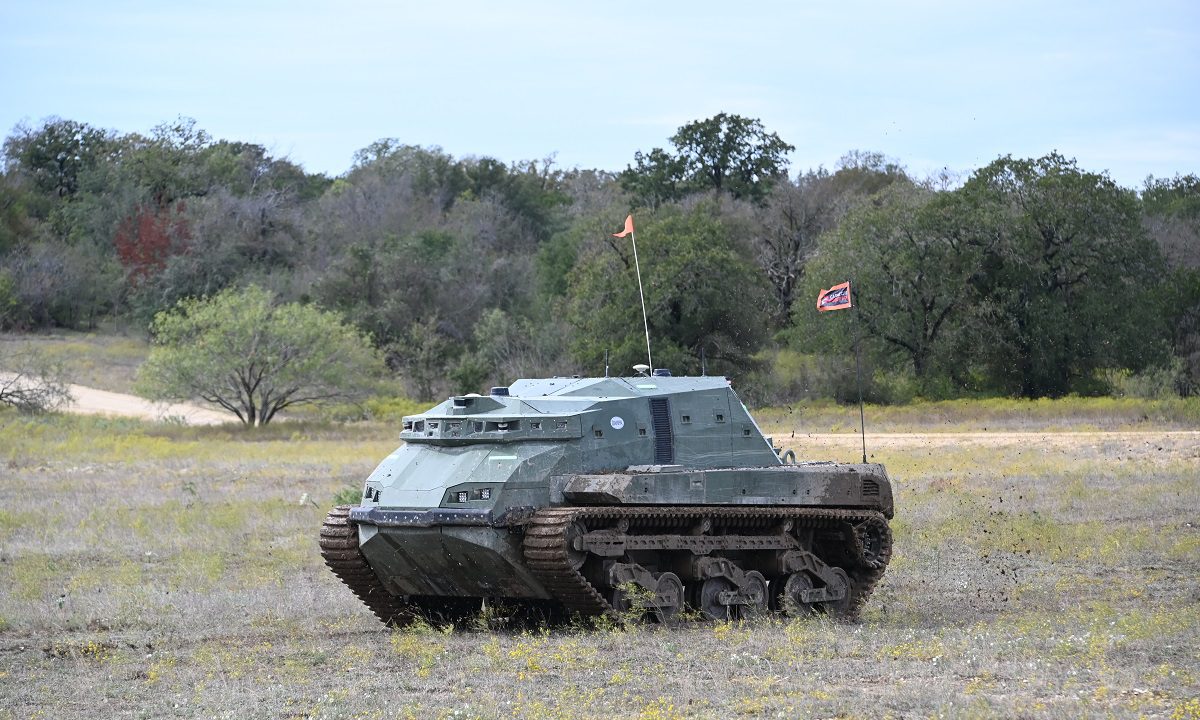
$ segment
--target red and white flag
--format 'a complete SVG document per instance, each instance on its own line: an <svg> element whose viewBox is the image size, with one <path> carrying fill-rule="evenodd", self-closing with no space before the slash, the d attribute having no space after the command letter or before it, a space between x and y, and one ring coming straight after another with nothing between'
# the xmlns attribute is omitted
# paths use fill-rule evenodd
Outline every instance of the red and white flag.
<svg viewBox="0 0 1200 720"><path fill-rule="evenodd" d="M822 290L819 295L817 301L817 310L821 312L852 308L850 282L846 281L827 290Z"/></svg>

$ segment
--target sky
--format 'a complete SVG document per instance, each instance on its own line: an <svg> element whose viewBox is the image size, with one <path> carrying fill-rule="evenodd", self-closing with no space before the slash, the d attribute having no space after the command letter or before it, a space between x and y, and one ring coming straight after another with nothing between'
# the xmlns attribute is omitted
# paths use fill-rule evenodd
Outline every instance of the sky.
<svg viewBox="0 0 1200 720"><path fill-rule="evenodd" d="M35 127L52 115L123 133L146 132L186 116L215 138L257 143L313 172L340 175L350 168L356 151L381 138L442 149L456 156L489 156L508 162L554 157L556 166L623 170L638 152L666 146L679 126L723 112L752 117L796 148L789 157L792 172L835 165L850 150L884 153L921 178L947 170L961 177L1001 156L1038 157L1055 150L1127 187L1140 188L1145 178L1200 172L1200 4L1194 0L1047 0L770 2L524 2L412 2L291 0L178 2L0 0L0 131L7 137L20 122Z"/></svg>

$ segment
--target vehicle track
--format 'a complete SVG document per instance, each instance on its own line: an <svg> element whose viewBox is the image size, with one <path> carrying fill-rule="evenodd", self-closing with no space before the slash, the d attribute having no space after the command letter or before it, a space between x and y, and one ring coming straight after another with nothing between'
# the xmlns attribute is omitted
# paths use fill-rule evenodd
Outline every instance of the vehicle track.
<svg viewBox="0 0 1200 720"><path fill-rule="evenodd" d="M525 529L524 554L528 565L542 584L571 611L584 615L605 615L616 619L619 614L601 592L580 571L577 555L572 555L569 532L578 523L611 523L623 520L636 523L640 534L677 531L680 525L695 525L705 520L727 532L752 531L791 520L795 529L836 529L840 526L858 527L866 523L883 524L883 541L865 553L862 536L857 532L848 533L855 547L844 549L845 558L870 558L854 562L830 558L830 564L844 564L851 581L851 595L847 617L855 618L885 571L891 555L891 536L883 514L873 511L808 508L726 508L716 507L662 508L640 507L560 507L538 510Z"/></svg>
<svg viewBox="0 0 1200 720"><path fill-rule="evenodd" d="M853 546L841 550L839 558L822 558L844 567L851 581L847 618L855 618L885 571L891 555L891 536L883 514L873 511L809 508L721 508L583 507L545 508L537 511L525 527L524 556L531 571L568 612L584 616L606 616L620 621L620 613L582 573L570 545L569 530L577 524L608 524L624 520L634 524L642 536L658 531L667 532L708 520L710 525L727 533L751 532L789 520L795 529L842 530ZM402 626L425 614L429 609L391 594L372 570L359 549L357 525L348 519L350 506L342 505L330 510L321 528L320 547L327 566L384 624ZM882 528L876 548L864 548L862 534L854 530L870 524Z"/></svg>

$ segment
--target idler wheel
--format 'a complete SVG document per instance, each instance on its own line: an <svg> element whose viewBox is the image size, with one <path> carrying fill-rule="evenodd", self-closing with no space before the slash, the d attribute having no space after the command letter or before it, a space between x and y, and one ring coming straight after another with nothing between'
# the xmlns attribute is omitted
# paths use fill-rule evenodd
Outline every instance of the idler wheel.
<svg viewBox="0 0 1200 720"><path fill-rule="evenodd" d="M666 572L658 576L655 595L657 603L653 614L658 623L670 624L677 618L684 606L684 586L677 574Z"/></svg>
<svg viewBox="0 0 1200 720"><path fill-rule="evenodd" d="M875 569L886 565L891 556L892 535L889 527L885 521L878 517L872 517L855 526L854 530L859 550L858 562L868 568Z"/></svg>
<svg viewBox="0 0 1200 720"><path fill-rule="evenodd" d="M823 610L828 614L835 617L848 616L851 606L851 583L848 575L842 568L833 567L830 572L834 576L827 586L828 591L832 594L842 593L842 598L835 600L831 600L820 604Z"/></svg>
<svg viewBox="0 0 1200 720"><path fill-rule="evenodd" d="M758 571L750 571L745 574L745 582L741 590L746 597L746 604L738 607L738 616L742 619L751 619L763 616L768 613L768 588L766 578Z"/></svg>
<svg viewBox="0 0 1200 720"><path fill-rule="evenodd" d="M805 572L798 572L787 576L786 581L782 578L771 582L771 605L772 609L792 617L797 617L811 614L815 610L812 604L804 602L802 598L804 592L812 589L814 585L810 577Z"/></svg>
<svg viewBox="0 0 1200 720"><path fill-rule="evenodd" d="M720 621L731 619L730 606L721 602L721 595L734 589L733 583L726 578L717 576L695 583L692 587L691 605L702 615L704 619Z"/></svg>
<svg viewBox="0 0 1200 720"><path fill-rule="evenodd" d="M582 549L576 548L576 541L583 537L588 531L582 522L575 521L568 528L565 533L568 561L572 569L577 571L583 566L586 561L588 556L588 552Z"/></svg>

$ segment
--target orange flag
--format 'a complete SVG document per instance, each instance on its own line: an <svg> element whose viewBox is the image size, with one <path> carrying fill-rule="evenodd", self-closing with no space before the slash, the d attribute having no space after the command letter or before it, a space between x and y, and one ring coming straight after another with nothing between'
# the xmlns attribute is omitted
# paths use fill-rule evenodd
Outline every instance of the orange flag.
<svg viewBox="0 0 1200 720"><path fill-rule="evenodd" d="M633 219L631 214L627 216L624 227L622 232L612 234L613 237L622 238L633 233L634 231Z"/></svg>
<svg viewBox="0 0 1200 720"><path fill-rule="evenodd" d="M852 308L851 300L850 283L849 281L836 285L827 290L822 290L819 295L817 301L817 310L821 312Z"/></svg>

